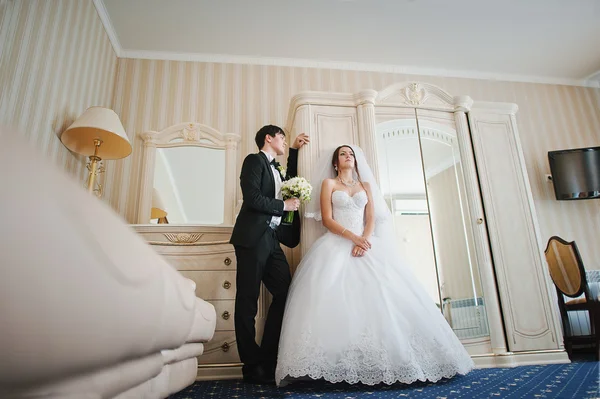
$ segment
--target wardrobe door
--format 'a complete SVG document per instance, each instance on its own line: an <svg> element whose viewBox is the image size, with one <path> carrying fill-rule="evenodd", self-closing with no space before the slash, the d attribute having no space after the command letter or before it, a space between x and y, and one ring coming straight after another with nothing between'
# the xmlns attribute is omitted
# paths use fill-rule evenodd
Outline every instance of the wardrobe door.
<svg viewBox="0 0 600 399"><path fill-rule="evenodd" d="M414 108L387 107L376 110L375 138L377 157L377 165L379 184L389 208L392 212L398 252L432 300L442 310L442 300L439 284L439 271L436 262L426 191L421 150L415 111Z"/></svg>
<svg viewBox="0 0 600 399"><path fill-rule="evenodd" d="M441 310L450 325L471 355L493 352L489 326L501 324L497 301L488 302L488 292L496 293L494 282L483 281L480 268L485 256L479 256L481 240L487 243L488 238L484 228L476 221L481 212L474 217L470 201L478 202L479 187L471 184L474 179L466 179L464 162L470 172L472 168L472 152L465 153L463 148L470 148L470 141L463 142L468 135L464 125L458 134L454 113L410 108L397 108L388 107L376 110L376 138L380 183L381 188L392 211L399 253L431 298ZM490 315L497 323L489 323Z"/></svg>
<svg viewBox="0 0 600 399"><path fill-rule="evenodd" d="M313 105L300 106L296 112L292 129L292 138L303 131L310 135L311 142L299 152L299 161L298 165L299 175L308 179L313 187L320 185L322 181L316 181L310 175L314 165L321 156L331 156L336 147L343 144L358 144L357 113L356 107ZM303 218L300 243L297 250L293 250L292 261L292 269L294 269L298 262L315 240L324 231L321 222L310 219Z"/></svg>
<svg viewBox="0 0 600 399"><path fill-rule="evenodd" d="M314 135L317 139L317 143L318 151L326 151L343 144L354 144L358 142L357 115L356 107L324 106L311 106L312 113L314 120Z"/></svg>
<svg viewBox="0 0 600 399"><path fill-rule="evenodd" d="M477 255L474 235L477 227L470 212L463 164L454 113L418 109L416 111L428 206L438 270L440 288L444 313L457 336L464 342L473 345L489 341L488 306L484 293ZM478 194L473 191L470 195Z"/></svg>
<svg viewBox="0 0 600 399"><path fill-rule="evenodd" d="M442 304L439 283L441 277L436 262L430 216L427 201L426 186L418 130L414 109L400 109L393 113L395 118L391 119L386 115L378 115L376 127L376 146L380 188L392 214L397 248L399 255L432 300L442 310Z"/></svg>
<svg viewBox="0 0 600 399"><path fill-rule="evenodd" d="M469 121L489 234L498 288L509 350L520 351L558 349L562 338L550 300L547 272L543 259L538 227L524 160L518 136L515 118L516 106L509 105L492 109L484 104L475 104L469 113Z"/></svg>

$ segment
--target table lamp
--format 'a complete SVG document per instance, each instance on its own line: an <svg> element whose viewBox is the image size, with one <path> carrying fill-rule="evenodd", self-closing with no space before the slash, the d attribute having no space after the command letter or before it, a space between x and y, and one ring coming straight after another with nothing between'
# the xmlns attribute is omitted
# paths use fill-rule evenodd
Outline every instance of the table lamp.
<svg viewBox="0 0 600 399"><path fill-rule="evenodd" d="M94 106L89 108L63 132L60 139L69 150L90 157L87 166L89 173L87 181L87 188L89 192L96 191L99 197L102 193L102 186L98 183L98 188L94 189L97 175L105 171L102 166L98 167L98 163L104 159L108 160L125 158L132 153L132 147L118 116L113 110L98 106Z"/></svg>
<svg viewBox="0 0 600 399"><path fill-rule="evenodd" d="M167 215L164 204L156 188L153 188L152 199L151 214L150 219L158 219L158 224L168 224Z"/></svg>

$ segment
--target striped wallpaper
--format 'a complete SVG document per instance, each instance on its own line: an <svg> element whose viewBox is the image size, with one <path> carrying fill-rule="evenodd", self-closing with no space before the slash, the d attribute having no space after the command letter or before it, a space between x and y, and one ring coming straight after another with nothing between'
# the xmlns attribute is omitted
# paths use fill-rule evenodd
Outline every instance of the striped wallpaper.
<svg viewBox="0 0 600 399"><path fill-rule="evenodd" d="M551 184L544 181L544 174L549 173L546 157L547 150L596 145L600 145L600 89L564 86L328 69L129 59L117 59L91 0L0 0L0 123L16 126L31 143L46 153L69 173L84 181L85 160L70 153L60 143L58 135L90 105L110 106L119 114L134 146L133 154L124 160L107 162L105 199L128 221L135 220L138 202L141 144L135 134L145 130L158 130L183 121L201 122L224 132L233 132L243 135L239 164L245 154L256 151L253 139L255 131L266 123L285 124L290 98L301 90L355 92L364 89L379 90L394 83L406 81L422 81L437 85L453 95L470 95L474 100L512 102L519 104L518 123L543 240L554 234L577 241L588 269L600 269L600 248L597 244L600 221L600 201L559 202L554 200Z"/></svg>
<svg viewBox="0 0 600 399"><path fill-rule="evenodd" d="M97 105L111 107L117 58L99 17L91 0L2 0L0 4L0 124L14 126L32 144L64 168L70 174L84 182L86 174L86 161L83 157L70 153L60 142L59 136L88 106Z"/></svg>

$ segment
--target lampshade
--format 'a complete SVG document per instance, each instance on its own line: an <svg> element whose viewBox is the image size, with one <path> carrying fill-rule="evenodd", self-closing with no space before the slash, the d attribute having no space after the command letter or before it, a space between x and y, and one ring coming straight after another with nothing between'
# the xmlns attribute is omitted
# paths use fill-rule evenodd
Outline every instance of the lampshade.
<svg viewBox="0 0 600 399"><path fill-rule="evenodd" d="M87 156L93 156L95 151L94 139L101 139L102 143L98 150L98 157L105 160L125 158L132 152L132 147L118 116L113 110L97 106L89 108L73 123L62 133L61 138L62 143L71 151Z"/></svg>
<svg viewBox="0 0 600 399"><path fill-rule="evenodd" d="M167 216L167 212L165 211L165 207L163 202L156 188L153 188L152 199L151 215L150 219L154 219L163 218Z"/></svg>

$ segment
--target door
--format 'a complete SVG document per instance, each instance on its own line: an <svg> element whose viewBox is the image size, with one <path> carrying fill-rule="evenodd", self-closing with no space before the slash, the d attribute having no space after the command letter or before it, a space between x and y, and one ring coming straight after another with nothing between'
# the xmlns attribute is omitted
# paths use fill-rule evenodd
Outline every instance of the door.
<svg viewBox="0 0 600 399"><path fill-rule="evenodd" d="M550 350L558 349L562 342L560 324L552 305L547 267L543 258L538 226L526 169L513 114L516 110L495 110L484 106L479 108L475 105L469 114L472 139L476 159L494 260L494 264L509 349L515 351Z"/></svg>

